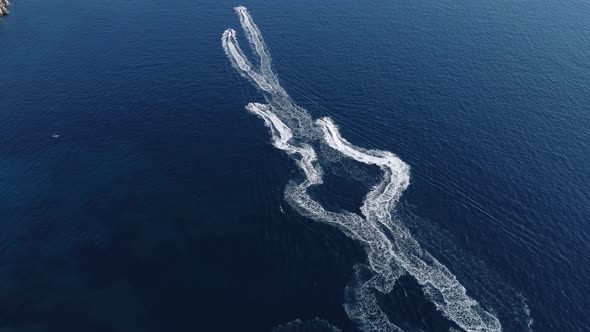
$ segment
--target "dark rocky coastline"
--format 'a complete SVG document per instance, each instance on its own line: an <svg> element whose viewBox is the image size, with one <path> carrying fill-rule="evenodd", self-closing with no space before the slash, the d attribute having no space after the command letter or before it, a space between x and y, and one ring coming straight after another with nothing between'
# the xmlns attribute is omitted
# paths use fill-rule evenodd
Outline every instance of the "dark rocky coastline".
<svg viewBox="0 0 590 332"><path fill-rule="evenodd" d="M7 0L0 0L0 17L8 15L9 13L10 2Z"/></svg>

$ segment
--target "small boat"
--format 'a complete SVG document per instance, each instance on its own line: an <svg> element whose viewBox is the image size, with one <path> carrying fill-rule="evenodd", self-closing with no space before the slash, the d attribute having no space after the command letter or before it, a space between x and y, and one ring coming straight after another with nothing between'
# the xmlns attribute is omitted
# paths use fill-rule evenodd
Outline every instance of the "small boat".
<svg viewBox="0 0 590 332"><path fill-rule="evenodd" d="M54 138L58 138L61 136L55 132L54 132L51 137Z"/></svg>

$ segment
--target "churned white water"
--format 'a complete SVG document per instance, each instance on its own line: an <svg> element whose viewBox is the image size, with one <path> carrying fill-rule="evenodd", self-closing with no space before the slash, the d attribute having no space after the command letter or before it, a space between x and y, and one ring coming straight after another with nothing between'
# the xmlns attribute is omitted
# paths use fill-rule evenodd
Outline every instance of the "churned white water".
<svg viewBox="0 0 590 332"><path fill-rule="evenodd" d="M391 291L399 277L406 274L415 278L426 296L442 314L466 331L502 331L501 325L497 317L467 294L466 290L448 268L423 249L407 228L393 217L397 202L410 182L410 167L392 152L357 147L341 136L338 126L330 118L324 117L314 121L309 113L294 102L280 84L277 76L272 70L270 54L259 29L245 7L237 7L236 10L246 37L256 57L256 63L250 61L241 48L236 37L236 31L229 29L222 34L222 45L229 60L238 73L252 82L264 96L267 104L251 103L246 106L247 110L261 118L270 130L273 145L291 156L304 176L302 180L292 180L285 190L285 198L294 209L308 218L336 226L346 234L363 245L367 256L367 264L355 266L355 276L348 287L350 296L344 306L348 315L364 331L403 331L390 321L376 299L377 292L386 293ZM345 211L341 212L328 211L307 192L310 187L322 184L323 175L322 150L318 146L327 147L341 156L363 164L377 166L381 171L381 177L364 198L359 214ZM367 271L372 276L368 280L360 277L361 271Z"/></svg>

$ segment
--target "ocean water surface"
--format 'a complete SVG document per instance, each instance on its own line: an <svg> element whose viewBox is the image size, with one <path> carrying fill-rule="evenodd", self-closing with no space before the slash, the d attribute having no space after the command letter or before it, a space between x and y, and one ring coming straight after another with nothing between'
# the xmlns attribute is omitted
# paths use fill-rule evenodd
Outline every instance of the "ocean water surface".
<svg viewBox="0 0 590 332"><path fill-rule="evenodd" d="M1 331L590 331L590 254L590 4L583 1L317 1L130 1L13 1L10 15L0 21L0 317Z"/></svg>

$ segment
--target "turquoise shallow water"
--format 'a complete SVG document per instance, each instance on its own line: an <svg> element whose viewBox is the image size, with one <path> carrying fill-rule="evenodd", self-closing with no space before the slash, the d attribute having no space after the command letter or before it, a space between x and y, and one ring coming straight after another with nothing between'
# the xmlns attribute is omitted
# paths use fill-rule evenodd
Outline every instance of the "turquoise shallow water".
<svg viewBox="0 0 590 332"><path fill-rule="evenodd" d="M261 120L244 110L246 103L263 101L262 94L233 70L221 46L221 32L232 26L246 47L231 1L203 2L181 0L174 3L123 1L14 1L11 15L0 22L0 134L0 320L0 329L23 331L270 331L278 326L291 331L300 327L293 320L311 321L306 328L326 331L328 323L348 332L358 329L342 309L355 264L365 260L362 248L333 227L303 218L283 198L285 185L300 173L290 158L270 145L270 135ZM401 197L399 217L422 246L451 270L473 298L498 315L505 331L524 331L532 318L532 331L589 331L587 314L590 277L589 244L590 86L590 5L581 1L426 2L376 1L252 1L244 1L267 41L279 79L292 98L314 117L331 116L345 138L357 146L393 151L411 167L411 184ZM408 331L446 331L459 328L436 311L411 277L403 277L390 294L378 298L391 320ZM326 184L312 193L329 208L356 211L376 170L364 169L369 180L363 184L345 177L348 164L343 162L326 175Z"/></svg>

